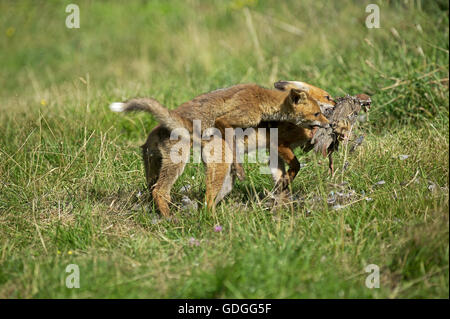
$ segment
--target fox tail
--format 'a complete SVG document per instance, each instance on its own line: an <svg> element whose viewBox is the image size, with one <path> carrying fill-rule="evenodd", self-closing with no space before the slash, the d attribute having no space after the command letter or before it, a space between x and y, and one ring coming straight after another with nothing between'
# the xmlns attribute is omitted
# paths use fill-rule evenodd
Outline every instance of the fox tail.
<svg viewBox="0 0 450 319"><path fill-rule="evenodd" d="M143 111L148 112L152 114L162 125L171 130L179 128L185 128L186 125L182 117L172 111L168 109L155 99L151 98L136 98L123 102L117 102L110 104L110 110L114 112L120 112Z"/></svg>

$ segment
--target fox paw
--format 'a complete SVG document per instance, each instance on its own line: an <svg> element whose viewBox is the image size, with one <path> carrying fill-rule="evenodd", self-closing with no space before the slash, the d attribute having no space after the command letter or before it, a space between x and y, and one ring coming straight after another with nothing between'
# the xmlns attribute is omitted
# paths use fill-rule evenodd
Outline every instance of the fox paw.
<svg viewBox="0 0 450 319"><path fill-rule="evenodd" d="M286 191L289 191L289 187L292 181L288 174L286 174L280 178L276 183L274 189L274 193L276 194L280 194Z"/></svg>
<svg viewBox="0 0 450 319"><path fill-rule="evenodd" d="M293 197L291 193L287 188L286 190L282 190L275 193L273 195L272 209L276 209L288 207L293 203Z"/></svg>

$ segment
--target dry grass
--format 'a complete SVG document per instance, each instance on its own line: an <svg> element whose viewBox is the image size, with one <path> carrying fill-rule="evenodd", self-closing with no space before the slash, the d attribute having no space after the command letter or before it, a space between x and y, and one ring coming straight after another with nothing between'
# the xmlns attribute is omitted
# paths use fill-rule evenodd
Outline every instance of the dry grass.
<svg viewBox="0 0 450 319"><path fill-rule="evenodd" d="M369 30L364 27L365 5L348 0L340 3L251 1L168 3L164 1L132 2L125 8L121 4L80 1L81 29L72 31L63 27L64 9L54 2L23 2L0 4L4 17L0 23L0 46L9 48L0 52L5 71L1 73L0 155L0 298L74 297L125 298L141 297L216 298L234 297L303 298L327 297L340 298L448 298L448 177L449 173L448 84L448 14L431 2L381 3L382 29ZM324 88L335 96L368 92L374 102L369 121L359 127L367 135L364 144L350 155L345 147L336 155L337 173L329 177L326 160L312 153L297 155L306 164L293 184L293 204L273 210L268 192L273 186L269 176L259 174L259 165L246 165L248 179L237 184L212 217L203 207L204 175L201 165L190 165L174 187L173 201L180 205L183 194L198 203L198 210L175 210L179 223L162 220L147 197L139 148L155 121L145 113L121 117L108 111L109 102L137 96L153 96L171 108L203 92L237 83L254 82L268 86L278 79L300 79ZM373 262L381 267L381 288L372 290L366 288L364 267ZM72 262L81 266L81 289L65 288L65 267ZM183 185L192 185L188 192L181 191ZM214 226L221 225L223 230L215 233Z"/></svg>

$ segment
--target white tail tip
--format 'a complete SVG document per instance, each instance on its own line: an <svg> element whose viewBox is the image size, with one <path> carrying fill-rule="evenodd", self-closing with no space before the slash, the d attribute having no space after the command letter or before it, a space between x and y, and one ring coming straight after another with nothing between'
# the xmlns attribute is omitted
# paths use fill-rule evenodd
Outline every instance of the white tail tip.
<svg viewBox="0 0 450 319"><path fill-rule="evenodd" d="M125 108L125 104L120 102L115 102L111 104L110 105L109 107L111 111L116 112L123 112Z"/></svg>

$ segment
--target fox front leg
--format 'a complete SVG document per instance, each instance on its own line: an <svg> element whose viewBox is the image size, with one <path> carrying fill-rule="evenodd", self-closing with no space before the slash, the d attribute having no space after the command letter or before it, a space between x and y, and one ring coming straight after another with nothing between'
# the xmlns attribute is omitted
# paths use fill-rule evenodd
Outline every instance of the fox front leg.
<svg viewBox="0 0 450 319"><path fill-rule="evenodd" d="M243 181L245 178L245 172L242 165L238 162L236 157L235 142L235 136L233 136L230 147L233 153L233 157L232 170L235 175L239 180ZM215 121L215 127L220 130L221 134L225 141L225 129L228 128L232 128L232 126L224 119L219 119Z"/></svg>
<svg viewBox="0 0 450 319"><path fill-rule="evenodd" d="M278 148L279 156L288 164L289 168L287 174L282 178L282 182L286 184L287 185L283 185L286 189L295 177L300 169L300 164L298 160L292 150L289 146L281 145L279 145Z"/></svg>
<svg viewBox="0 0 450 319"><path fill-rule="evenodd" d="M236 156L235 140L235 136L233 136L230 147L232 151L233 157L233 161L232 166L234 174L236 175L239 180L243 181L245 178L245 172L241 163L238 162ZM228 128L233 128L224 120L217 120L215 123L216 129L217 127L220 131L225 141L225 129Z"/></svg>

